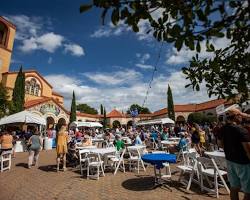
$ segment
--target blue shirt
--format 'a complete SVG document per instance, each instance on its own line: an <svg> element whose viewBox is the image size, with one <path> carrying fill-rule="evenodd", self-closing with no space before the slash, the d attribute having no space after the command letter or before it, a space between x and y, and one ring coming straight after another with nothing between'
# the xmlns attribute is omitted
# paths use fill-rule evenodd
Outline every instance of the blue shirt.
<svg viewBox="0 0 250 200"><path fill-rule="evenodd" d="M186 148L185 146L187 145L187 141L184 137L182 138L181 138L177 146L178 149L181 149L186 150ZM183 148L184 146L185 148Z"/></svg>
<svg viewBox="0 0 250 200"><path fill-rule="evenodd" d="M150 135L152 139L157 140L158 138L158 134L156 132L152 132L151 135Z"/></svg>
<svg viewBox="0 0 250 200"><path fill-rule="evenodd" d="M134 145L141 145L142 143L142 141L140 137L138 136L137 135L134 143Z"/></svg>

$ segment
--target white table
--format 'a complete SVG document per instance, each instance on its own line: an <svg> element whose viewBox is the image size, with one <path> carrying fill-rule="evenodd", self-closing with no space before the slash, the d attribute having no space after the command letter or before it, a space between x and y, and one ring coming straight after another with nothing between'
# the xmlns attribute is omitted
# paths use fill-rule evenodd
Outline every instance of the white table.
<svg viewBox="0 0 250 200"><path fill-rule="evenodd" d="M97 149L97 146L92 145L90 146L77 146L76 149Z"/></svg>
<svg viewBox="0 0 250 200"><path fill-rule="evenodd" d="M102 138L95 138L91 140L93 141L91 142L104 142L104 139Z"/></svg>
<svg viewBox="0 0 250 200"><path fill-rule="evenodd" d="M116 152L116 148L112 147L108 147L110 148L97 148L93 149L95 148L89 149L91 153L94 153L102 155L102 156L106 154L115 153Z"/></svg>
<svg viewBox="0 0 250 200"><path fill-rule="evenodd" d="M215 151L211 152L205 151L204 154L209 156L210 157L214 157L225 158L225 154L224 151Z"/></svg>
<svg viewBox="0 0 250 200"><path fill-rule="evenodd" d="M205 153L204 151L204 154L209 156L209 157L214 159L217 164L219 168L226 169L227 167L226 162L225 155L224 151L216 151L210 152L206 151Z"/></svg>
<svg viewBox="0 0 250 200"><path fill-rule="evenodd" d="M133 146L128 146L127 149L135 150L139 149L143 149L147 147L143 145L135 145Z"/></svg>
<svg viewBox="0 0 250 200"><path fill-rule="evenodd" d="M176 141L163 140L162 142L161 140L161 144L166 145L176 145L179 143Z"/></svg>
<svg viewBox="0 0 250 200"><path fill-rule="evenodd" d="M182 138L176 137L171 137L166 140L173 141L178 141Z"/></svg>

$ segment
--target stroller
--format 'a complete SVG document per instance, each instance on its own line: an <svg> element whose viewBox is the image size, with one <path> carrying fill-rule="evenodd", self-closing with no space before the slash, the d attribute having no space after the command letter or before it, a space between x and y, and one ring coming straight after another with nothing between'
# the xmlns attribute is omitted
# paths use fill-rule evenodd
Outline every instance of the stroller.
<svg viewBox="0 0 250 200"><path fill-rule="evenodd" d="M68 153L66 155L66 161L68 166L75 167L79 164L79 157L78 153L76 149L76 143L73 141L72 141L68 143Z"/></svg>

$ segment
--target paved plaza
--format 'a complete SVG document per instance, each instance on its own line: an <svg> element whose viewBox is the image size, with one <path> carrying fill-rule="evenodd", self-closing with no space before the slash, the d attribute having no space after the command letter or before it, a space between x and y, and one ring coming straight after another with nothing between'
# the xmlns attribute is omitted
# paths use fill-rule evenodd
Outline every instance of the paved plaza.
<svg viewBox="0 0 250 200"><path fill-rule="evenodd" d="M114 176L111 172L107 172L104 177L102 177L98 180L88 180L80 175L80 169L70 168L65 172L56 172L55 163L56 154L54 150L42 151L40 155L40 161L38 169L34 167L31 169L27 169L27 165L28 153L17 153L16 158L12 159L12 167L10 171L6 171L0 174L0 200L10 200L21 199L25 200L32 199L32 200L39 199L57 200L68 199L74 200L85 199L101 199L105 200L116 199L142 199L146 200L159 199L170 199L174 200L178 199L182 199L186 200L191 199L216 199L214 194L201 193L199 187L193 184L190 192L186 192L185 187L178 183L179 172L175 167L175 165L171 165L171 169L173 174L172 182L169 188L165 186L154 188L153 170L152 166L147 166L146 171L139 174L135 172L127 172L125 173L119 172ZM223 187L220 191L220 199L229 199L229 196Z"/></svg>

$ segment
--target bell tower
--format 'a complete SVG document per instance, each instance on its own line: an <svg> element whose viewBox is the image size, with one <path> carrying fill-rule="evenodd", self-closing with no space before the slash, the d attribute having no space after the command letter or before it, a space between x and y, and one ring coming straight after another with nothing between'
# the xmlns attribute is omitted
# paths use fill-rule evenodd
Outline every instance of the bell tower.
<svg viewBox="0 0 250 200"><path fill-rule="evenodd" d="M9 70L13 46L15 35L16 29L15 25L14 25L1 16L0 17L0 82L2 79L2 73L8 72Z"/></svg>

